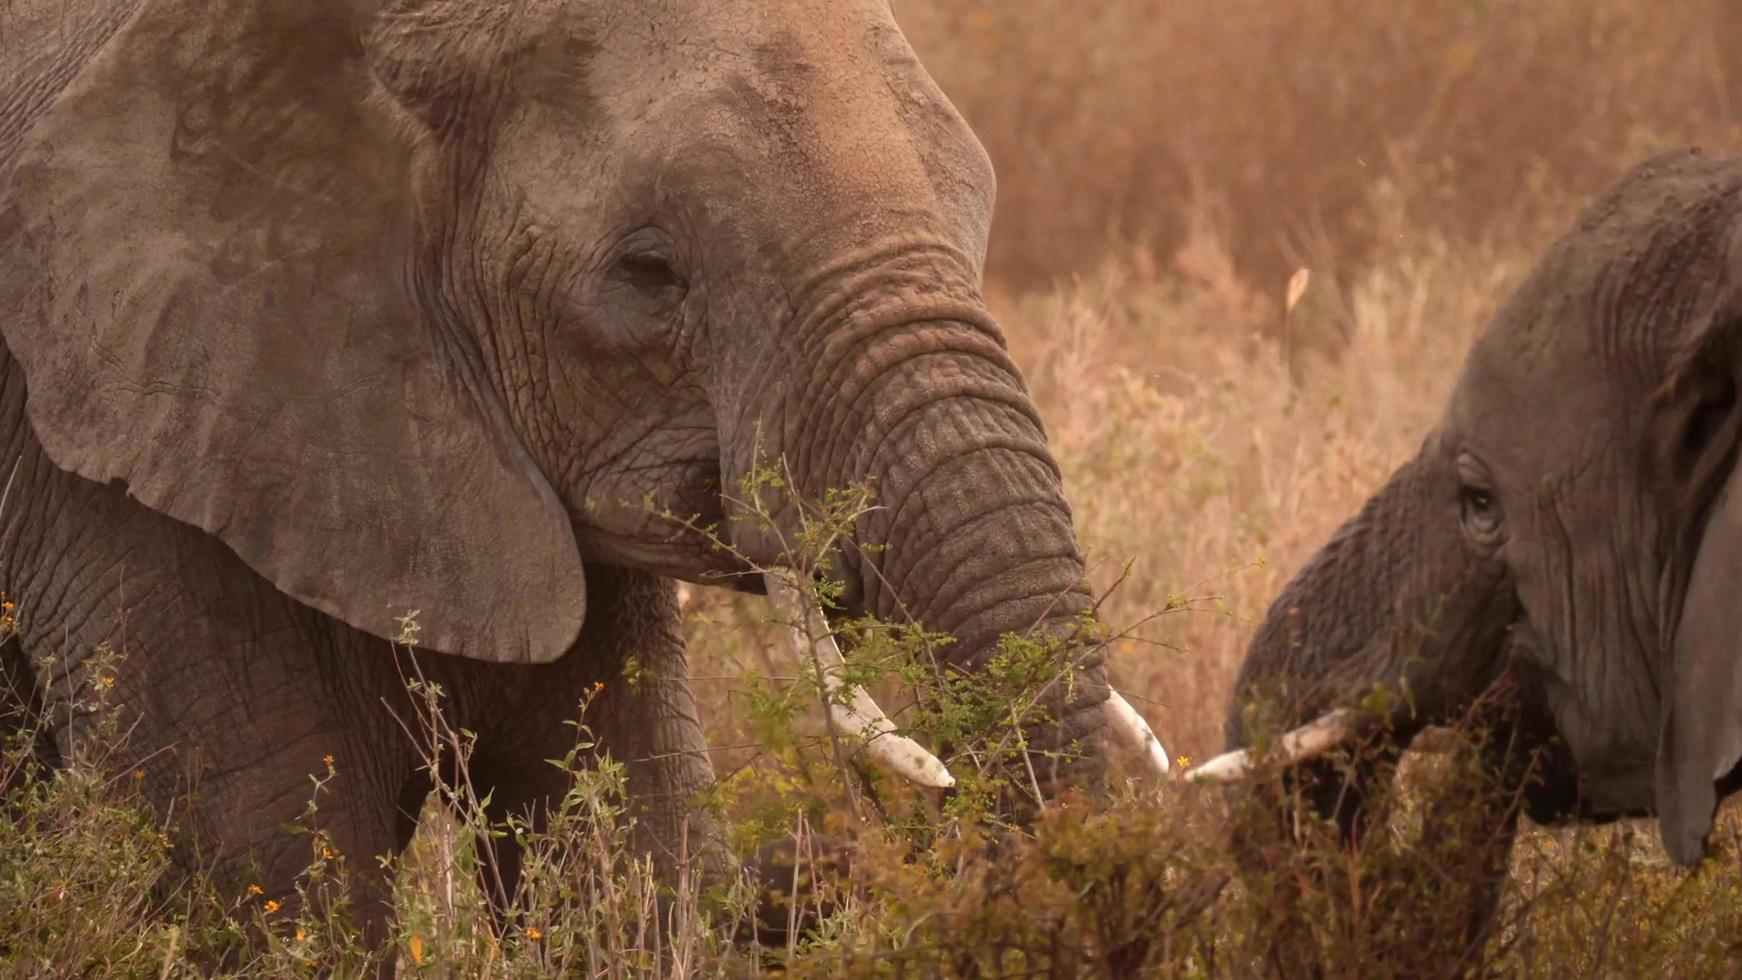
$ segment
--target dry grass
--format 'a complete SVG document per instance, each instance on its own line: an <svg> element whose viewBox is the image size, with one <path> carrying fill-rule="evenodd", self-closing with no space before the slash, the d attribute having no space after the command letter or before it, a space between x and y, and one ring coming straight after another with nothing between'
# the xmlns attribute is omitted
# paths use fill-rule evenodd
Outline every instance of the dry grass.
<svg viewBox="0 0 1742 980"><path fill-rule="evenodd" d="M1190 239L1198 216L1179 205L1194 201L1214 215L1238 265L1261 281L1278 280L1296 266L1350 271L1416 231L1431 229L1467 238L1509 240L1605 185L1636 159L1654 150L1690 142L1731 140L1742 110L1737 78L1724 69L1742 43L1734 0L1420 0L1391 4L1381 0L1109 2L1087 7L1069 0L897 0L898 15L926 64L985 142L1000 173L1000 206L993 264L998 275L1036 283L1087 268L1124 239L1150 240L1166 255ZM1377 181L1393 185L1406 225L1377 222L1368 204Z"/></svg>

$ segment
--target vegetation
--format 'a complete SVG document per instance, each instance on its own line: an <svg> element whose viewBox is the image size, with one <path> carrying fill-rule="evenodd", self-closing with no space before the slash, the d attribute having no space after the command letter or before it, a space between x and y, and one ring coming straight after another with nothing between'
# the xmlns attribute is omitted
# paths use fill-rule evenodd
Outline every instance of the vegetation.
<svg viewBox="0 0 1742 980"><path fill-rule="evenodd" d="M1650 151L1691 142L1734 146L1742 109L1725 74L1715 4L1556 0L1102 3L1095 18L1062 1L898 0L897 9L927 64L988 145L1002 181L990 297L1048 423L1102 604L1112 676L1185 763L1220 750L1222 714L1245 638L1287 575L1417 444L1434 419L1470 338L1580 201ZM722 782L711 799L740 858L783 838L801 888L786 906L690 869L663 883L626 844L620 770L590 761L585 705L577 705L571 793L548 830L458 820L433 803L400 871L393 955L408 975L1184 976L1321 975L1728 976L1742 968L1742 890L1736 820L1723 821L1717 858L1690 875L1667 868L1650 824L1525 831L1512 851L1503 901L1483 917L1490 814L1511 805L1484 784L1468 747L1404 762L1405 777L1381 803L1388 817L1353 850L1294 806L1278 778L1233 793L1138 783L1047 805L1026 833L1004 826L989 808L1007 728L973 744L990 706L1029 699L1054 652L1013 643L995 689L948 684L915 667L932 638L873 623L849 624L851 671L929 745L953 744L952 765L973 790L944 801L839 759L818 722L817 693L756 600L702 588L686 606L690 659ZM145 807L100 740L74 751L69 772L43 780L15 744L0 763L0 781L17 787L0 814L0 974L37 976L358 975L369 963L347 915L347 868L377 857L335 854L319 834L320 780L308 792L305 894L319 898L290 909L170 873L171 827ZM517 835L531 850L520 905L499 930L477 881L476 846ZM438 690L425 690L427 742L464 750L465 735L441 727ZM122 740L128 724L98 687L85 703ZM821 538L853 517L851 501L819 514Z"/></svg>

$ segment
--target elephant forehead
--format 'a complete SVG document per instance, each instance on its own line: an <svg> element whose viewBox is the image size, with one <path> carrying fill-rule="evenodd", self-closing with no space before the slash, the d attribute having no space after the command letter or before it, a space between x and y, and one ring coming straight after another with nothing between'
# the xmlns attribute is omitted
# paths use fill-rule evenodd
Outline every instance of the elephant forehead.
<svg viewBox="0 0 1742 980"><path fill-rule="evenodd" d="M796 224L821 211L835 213L854 202L908 211L947 212L977 240L990 224L991 171L981 148L926 74L884 4L864 0L785 0L773 3L650 4L632 17L606 19L593 33L584 87L597 96L620 151L633 158L669 192L707 203L708 211L730 220L748 216ZM784 230L792 241L817 229L796 227Z"/></svg>
<svg viewBox="0 0 1742 980"><path fill-rule="evenodd" d="M1712 312L1729 287L1736 201L1742 171L1725 159L1691 152L1667 155L1641 165L1588 207L1569 231L1554 243L1492 318L1472 350L1461 386L1475 405L1496 407L1530 402L1532 415L1545 419L1558 412L1582 418L1593 409L1651 392L1663 379L1671 355Z"/></svg>
<svg viewBox="0 0 1742 980"><path fill-rule="evenodd" d="M1500 458L1515 450L1544 470L1586 447L1637 434L1652 393L1664 382L1670 359L1692 329L1710 318L1723 279L1724 243L1685 222L1646 222L1631 210L1600 210L1554 246L1496 314L1472 349L1453 395L1450 419L1464 436Z"/></svg>
<svg viewBox="0 0 1742 980"><path fill-rule="evenodd" d="M1514 472L1529 470L1543 477L1613 441L1628 420L1616 409L1628 400L1626 389L1637 387L1607 368L1589 343L1573 342L1557 345L1516 343L1517 337L1503 336L1497 344L1486 339L1473 351L1453 395L1448 416L1460 446L1479 453L1491 466Z"/></svg>

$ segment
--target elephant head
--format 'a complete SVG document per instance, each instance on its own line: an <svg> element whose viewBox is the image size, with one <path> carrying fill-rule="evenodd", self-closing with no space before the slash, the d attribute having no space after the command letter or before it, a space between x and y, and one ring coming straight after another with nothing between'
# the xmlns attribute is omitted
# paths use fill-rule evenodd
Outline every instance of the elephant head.
<svg viewBox="0 0 1742 980"><path fill-rule="evenodd" d="M945 657L973 671L1009 632L1064 630L1091 608L1059 472L1024 384L980 295L995 179L982 147L918 63L882 0L528 0L244 1L217 15L193 0L146 0L48 112L0 161L12 179L0 218L0 300L6 341L27 373L30 422L56 465L96 481L120 481L139 502L215 535L291 597L377 636L394 637L414 610L423 647L496 662L550 662L572 647L584 616L586 564L613 564L762 591L753 568L788 561L798 514L779 509L772 529L744 519L739 488L777 462L800 498L868 485L877 505L835 557L853 607L957 636ZM1107 691L1095 653L1084 650L1082 682L1056 697L1055 745L1097 732Z"/></svg>
<svg viewBox="0 0 1742 980"><path fill-rule="evenodd" d="M1735 476L1742 430L1742 161L1689 150L1643 163L1589 208L1496 314L1469 354L1444 415L1420 449L1289 583L1254 638L1241 678L1241 700L1282 693L1293 724L1351 703L1376 684L1408 693L1392 719L1404 741L1423 725L1448 721L1511 665L1520 678L1517 706L1562 746L1548 783L1564 796L1553 809L1584 817L1655 813L1670 855L1686 864L1700 856L1718 799L1736 786L1742 741L1742 491ZM1351 735L1361 728L1348 712L1317 723L1320 734ZM1238 704L1229 736L1244 741Z"/></svg>

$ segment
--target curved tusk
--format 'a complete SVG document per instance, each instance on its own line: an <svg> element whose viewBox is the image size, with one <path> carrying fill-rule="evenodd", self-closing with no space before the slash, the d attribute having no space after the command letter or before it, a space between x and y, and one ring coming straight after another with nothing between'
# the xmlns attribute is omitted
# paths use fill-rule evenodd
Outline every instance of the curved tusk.
<svg viewBox="0 0 1742 980"><path fill-rule="evenodd" d="M791 628L793 646L800 656L819 665L828 703L827 708L832 724L840 731L864 741L866 751L907 780L932 788L952 788L956 782L944 763L917 742L898 733L894 724L864 689L843 680L844 659L822 613L814 601L774 572L764 576L768 595Z"/></svg>
<svg viewBox="0 0 1742 980"><path fill-rule="evenodd" d="M1324 754L1354 735L1357 730L1355 714L1347 709L1336 709L1278 738L1276 757L1285 764L1305 762ZM1243 749L1222 754L1189 771L1186 778L1191 781L1224 783L1238 781L1250 775L1257 764L1249 749Z"/></svg>
<svg viewBox="0 0 1742 980"><path fill-rule="evenodd" d="M1112 731L1132 748L1142 753L1159 775L1167 778L1170 773L1170 764L1167 751L1146 721L1118 691L1109 688L1109 696L1104 705Z"/></svg>

